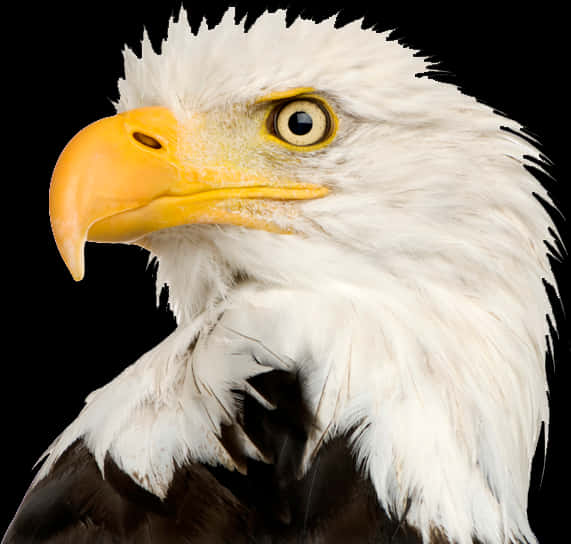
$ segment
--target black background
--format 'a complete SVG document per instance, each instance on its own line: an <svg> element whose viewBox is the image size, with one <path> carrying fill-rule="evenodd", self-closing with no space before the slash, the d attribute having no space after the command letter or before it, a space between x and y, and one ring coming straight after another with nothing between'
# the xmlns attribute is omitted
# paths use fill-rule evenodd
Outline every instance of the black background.
<svg viewBox="0 0 571 544"><path fill-rule="evenodd" d="M3 308L8 319L2 367L2 490L5 499L0 521L0 530L8 524L32 478L32 465L60 431L76 417L88 392L105 384L172 330L175 322L167 309L164 295L156 306L153 268L147 266L147 253L135 246L88 244L86 251L86 278L75 284L58 254L49 228L48 191L52 167L65 144L83 126L114 111L111 101L118 99L116 81L122 74L122 50L125 43L138 51L144 25L149 30L154 44L164 37L169 17L178 11L179 2L128 2L66 3L16 6L13 13L4 13L4 33L12 36L2 53L10 76L3 84L6 97L3 109L7 141L4 145L4 210L3 265L5 292ZM378 2L374 9L356 1L339 16L344 23L365 14L365 22L381 30L397 28L394 37L442 61L442 67L455 75L442 77L521 123L543 143L542 150L554 163L550 171L558 182L548 184L564 214L569 215L570 203L564 188L569 185L567 150L569 136L568 43L563 9L541 3L534 11L458 3L454 10L419 4ZM552 411L549 448L542 482L542 443L534 463L529 506L530 523L542 544L564 540L567 523L564 511L569 499L561 480L569 477L565 443L569 378L569 326L558 310L560 337L555 346L555 374L549 365ZM568 265L556 267L564 302L568 301L571 284ZM198 2L186 5L194 29L206 9ZM238 3L239 9L253 19L268 4ZM202 3L209 6L209 21L215 23L224 11L222 3ZM334 13L344 4L329 4L327 10L305 7L306 15ZM568 247L569 226L557 219ZM292 14L302 11L298 4L290 3ZM274 3L269 7L287 7L287 3Z"/></svg>

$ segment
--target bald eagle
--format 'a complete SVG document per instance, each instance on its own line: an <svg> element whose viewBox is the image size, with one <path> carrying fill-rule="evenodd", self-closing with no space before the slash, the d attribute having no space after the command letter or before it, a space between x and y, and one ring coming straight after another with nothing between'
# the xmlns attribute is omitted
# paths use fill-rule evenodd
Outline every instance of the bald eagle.
<svg viewBox="0 0 571 544"><path fill-rule="evenodd" d="M217 27L192 34L184 10L169 23L168 37L157 53L145 35L141 58L127 49L116 115L90 124L69 142L56 163L50 190L50 220L59 251L75 280L83 278L85 241L133 243L145 248L158 263L157 286L167 285L177 330L105 386L90 394L81 413L52 444L5 537L4 542L282 542L481 543L536 542L526 514L530 467L542 423L549 420L544 359L552 309L541 278L555 285L543 242L557 231L537 196L549 203L548 193L523 166L540 155L515 124L449 85L415 75L427 71L427 60L357 22L336 29L332 18L318 23L300 19L286 27L284 13L264 13L246 34L230 9Z"/></svg>

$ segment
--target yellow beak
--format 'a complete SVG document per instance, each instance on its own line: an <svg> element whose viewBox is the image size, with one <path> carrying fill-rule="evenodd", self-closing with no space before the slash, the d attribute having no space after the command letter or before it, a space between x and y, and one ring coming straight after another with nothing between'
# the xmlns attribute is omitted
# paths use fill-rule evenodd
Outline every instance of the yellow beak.
<svg viewBox="0 0 571 544"><path fill-rule="evenodd" d="M271 200L296 200L322 197L329 192L327 188L317 185L272 179L237 167L193 165L192 157L179 158L178 139L179 129L177 121L168 109L150 106L99 120L80 131L63 150L54 169L50 189L50 218L56 244L74 279L80 281L84 274L84 246L86 241L109 242L133 242L154 231L183 224L198 223L234 224L286 233L265 217L264 208ZM254 200L258 202L256 206L248 205Z"/></svg>

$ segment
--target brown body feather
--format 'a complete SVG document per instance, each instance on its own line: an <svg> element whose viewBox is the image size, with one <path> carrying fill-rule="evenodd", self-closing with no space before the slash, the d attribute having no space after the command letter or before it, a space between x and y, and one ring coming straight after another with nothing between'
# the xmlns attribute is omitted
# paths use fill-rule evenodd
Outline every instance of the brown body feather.
<svg viewBox="0 0 571 544"><path fill-rule="evenodd" d="M192 462L176 470L167 497L161 500L141 487L120 469L108 454L105 463L105 479L103 479L92 455L81 440L76 441L58 460L49 474L27 493L4 539L3 544L89 544L102 543L150 544L253 543L260 544L331 543L422 544L420 534L404 521L387 515L379 505L372 484L357 471L346 436L333 439L323 446L310 469L302 478L298 477L300 461L312 420L303 401L301 384L296 376L279 370L253 378L252 384L278 408L269 411L247 396L241 399L243 428L271 462L264 463L242 458L231 427L224 428L223 441L238 463L246 463L247 475ZM434 544L447 542L442 536L434 534Z"/></svg>

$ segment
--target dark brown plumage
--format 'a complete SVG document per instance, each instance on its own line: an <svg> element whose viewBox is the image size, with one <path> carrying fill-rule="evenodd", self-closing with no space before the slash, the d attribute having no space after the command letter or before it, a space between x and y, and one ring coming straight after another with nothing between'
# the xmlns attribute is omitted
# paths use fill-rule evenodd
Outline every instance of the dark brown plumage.
<svg viewBox="0 0 571 544"><path fill-rule="evenodd" d="M242 397L242 426L271 462L267 463L239 459L240 453L232 445L232 428L225 428L224 443L239 463L246 463L248 475L194 463L181 467L176 471L166 499L162 501L142 488L121 470L108 454L105 463L105 479L102 479L93 457L81 440L76 441L56 463L51 473L27 494L3 541L4 544L91 544L120 543L145 544L254 543L258 544L337 543L421 544L420 535L403 520L391 519L378 505L372 484L356 470L346 437L332 439L321 450L308 473L298 479L298 469L311 420L303 400L301 384L295 375L275 370L252 380L253 385L277 407L269 411L247 396ZM440 535L434 535L434 544L447 542Z"/></svg>

